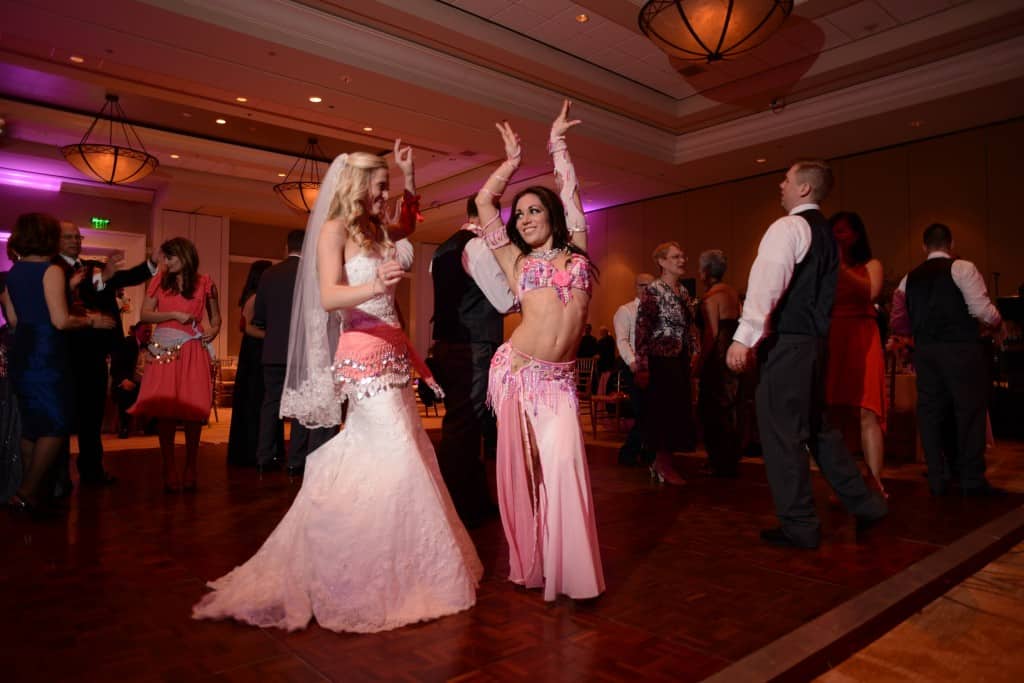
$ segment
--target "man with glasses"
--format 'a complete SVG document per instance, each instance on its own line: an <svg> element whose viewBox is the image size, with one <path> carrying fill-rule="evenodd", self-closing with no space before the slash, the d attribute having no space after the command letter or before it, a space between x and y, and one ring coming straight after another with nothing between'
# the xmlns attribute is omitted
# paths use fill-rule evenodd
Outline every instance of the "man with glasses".
<svg viewBox="0 0 1024 683"><path fill-rule="evenodd" d="M84 328L68 332L76 431L78 436L79 452L77 465L82 484L102 486L112 484L116 479L105 471L102 460L103 453L101 431L107 394L108 378L107 356L123 341L123 327L119 324L110 330ZM83 237L79 229L71 223L63 222L61 228L60 252L53 262L64 269L68 284L67 291L69 310L99 312L120 321L120 313L116 297L117 289L144 283L157 273L157 264L149 259L130 269L120 269L124 261L123 254L114 254L105 262L81 259ZM71 492L67 451L58 466L55 496L66 496Z"/></svg>

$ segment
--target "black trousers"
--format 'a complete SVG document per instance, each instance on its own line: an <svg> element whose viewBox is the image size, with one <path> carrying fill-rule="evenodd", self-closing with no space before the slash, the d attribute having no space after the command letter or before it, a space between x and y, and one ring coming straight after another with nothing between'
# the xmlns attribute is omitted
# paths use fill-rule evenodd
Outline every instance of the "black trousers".
<svg viewBox="0 0 1024 683"><path fill-rule="evenodd" d="M740 457L739 393L740 377L727 368L722 357L716 353L708 358L701 374L698 402L698 413L703 430L704 441L710 467L716 475L731 476L737 474Z"/></svg>
<svg viewBox="0 0 1024 683"><path fill-rule="evenodd" d="M986 487L985 468L986 413L988 400L989 374L984 344L978 342L968 343L937 343L916 346L914 357L918 397L917 414L919 431L928 469L929 485L933 492L940 493L947 489L950 467L959 475L961 488L966 490ZM955 437L952 437L951 425L955 425Z"/></svg>
<svg viewBox="0 0 1024 683"><path fill-rule="evenodd" d="M279 416L281 399L286 370L286 365L263 364L264 395L260 411L259 432L256 459L257 465L264 466L284 460L284 445L283 422ZM336 428L322 428L310 429L293 420L287 457L287 467L304 469L306 456L338 433Z"/></svg>
<svg viewBox="0 0 1024 683"><path fill-rule="evenodd" d="M106 403L109 372L105 354L91 350L71 356L71 363L75 420L75 431L78 436L79 454L77 460L77 468L81 479L100 479L105 475L101 431ZM58 480L66 472L68 459L62 457L63 465L58 465Z"/></svg>
<svg viewBox="0 0 1024 683"><path fill-rule="evenodd" d="M767 477L783 532L792 540L803 545L817 545L820 539L820 522L815 509L810 480L809 456L814 457L822 473L850 514L874 520L886 514L888 506L880 495L868 488L856 464L846 448L840 431L828 423L824 412L826 341L817 337L798 335L777 335L764 341L759 349L761 376L756 395L757 414Z"/></svg>
<svg viewBox="0 0 1024 683"><path fill-rule="evenodd" d="M264 388L264 393L260 411L258 442L256 456L257 465L266 466L274 462L283 462L285 456L283 423L279 416L281 398L286 370L286 366L282 364L264 364L262 368Z"/></svg>
<svg viewBox="0 0 1024 683"><path fill-rule="evenodd" d="M119 431L126 433L132 420L126 411L137 400L140 388L140 386L137 382L133 390L127 390L115 385L111 387L111 394L118 411L119 419Z"/></svg>
<svg viewBox="0 0 1024 683"><path fill-rule="evenodd" d="M442 422L442 434L437 454L440 470L459 516L465 521L474 522L488 515L494 508L489 496L484 464L481 454L481 445L487 457L493 458L496 450L497 435L495 418L486 405L486 398L490 363L498 345L487 342L461 343L436 342L433 348L432 365L436 379L445 391L445 415Z"/></svg>
<svg viewBox="0 0 1024 683"><path fill-rule="evenodd" d="M621 379L620 389L628 394L630 407L634 420L633 424L619 452L619 464L630 465L639 463L647 464L653 460L653 455L645 446L645 440L646 428L643 421L644 390L636 385L634 374L620 358L618 362Z"/></svg>

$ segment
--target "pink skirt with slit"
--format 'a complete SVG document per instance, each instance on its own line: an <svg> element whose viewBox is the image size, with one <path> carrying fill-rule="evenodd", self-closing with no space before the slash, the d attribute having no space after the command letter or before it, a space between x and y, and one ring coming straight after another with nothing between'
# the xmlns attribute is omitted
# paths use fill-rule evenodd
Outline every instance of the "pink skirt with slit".
<svg viewBox="0 0 1024 683"><path fill-rule="evenodd" d="M498 500L505 534L509 545L510 581L531 588L544 586L544 600L554 600L559 593L580 599L598 596L605 588L596 528L594 505L581 428L578 420L574 362L550 363L524 355L506 343L497 350L491 365L489 380L489 402L496 413L498 426L497 467Z"/></svg>

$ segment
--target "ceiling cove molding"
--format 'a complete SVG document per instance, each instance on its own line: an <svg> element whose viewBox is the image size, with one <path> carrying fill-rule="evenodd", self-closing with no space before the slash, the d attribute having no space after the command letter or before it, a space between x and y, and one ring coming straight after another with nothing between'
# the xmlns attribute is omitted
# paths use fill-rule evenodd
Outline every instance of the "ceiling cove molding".
<svg viewBox="0 0 1024 683"><path fill-rule="evenodd" d="M142 0L150 5L295 49L382 74L496 109L509 115L547 122L563 94L486 68L458 58L288 0L221 0L215 4L201 0ZM606 110L579 102L576 113L587 120L587 136L667 162L672 160L673 134Z"/></svg>
<svg viewBox="0 0 1024 683"><path fill-rule="evenodd" d="M1024 76L1024 37L1018 37L1000 43L823 95L794 103L778 114L768 111L678 137L674 149L674 163L680 164L864 118L997 84Z"/></svg>
<svg viewBox="0 0 1024 683"><path fill-rule="evenodd" d="M447 27L461 34L472 35L480 41L514 54L534 53L537 59L557 72L562 72L567 79L589 82L648 107L667 111L678 99L655 88L622 76L613 71L558 47L477 15L467 10L434 0L374 0L378 3L417 17L426 25L431 24ZM331 0L338 4L345 4L340 0Z"/></svg>

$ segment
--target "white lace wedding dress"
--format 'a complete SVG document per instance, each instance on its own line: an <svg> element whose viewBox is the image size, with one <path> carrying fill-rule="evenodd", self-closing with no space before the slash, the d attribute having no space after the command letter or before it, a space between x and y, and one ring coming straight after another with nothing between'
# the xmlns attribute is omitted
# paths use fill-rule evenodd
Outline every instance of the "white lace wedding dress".
<svg viewBox="0 0 1024 683"><path fill-rule="evenodd" d="M345 427L337 436L308 456L303 484L287 514L251 560L208 585L214 589L193 608L193 618L233 618L259 626L296 630L305 627L313 616L321 626L335 631L377 632L462 611L473 605L482 567L469 536L459 520L442 479L433 448L421 424L409 381L408 358L400 345L385 363L388 372L342 387L351 400ZM347 331L399 325L392 292L347 311L339 350L343 350ZM373 278L380 258L358 256L345 264L349 284L360 284Z"/></svg>

